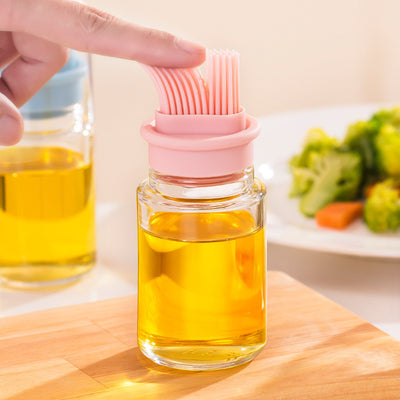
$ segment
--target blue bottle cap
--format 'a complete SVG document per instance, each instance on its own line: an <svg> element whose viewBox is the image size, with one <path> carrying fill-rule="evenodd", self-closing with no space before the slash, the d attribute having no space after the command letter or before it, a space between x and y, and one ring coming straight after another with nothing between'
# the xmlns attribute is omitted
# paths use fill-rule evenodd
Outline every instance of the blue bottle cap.
<svg viewBox="0 0 400 400"><path fill-rule="evenodd" d="M75 52L71 50L69 60L64 67L58 72L25 104L19 109L25 118L37 119L42 118L49 118L59 116L69 112L65 109L81 101L84 95L84 91L83 78L88 75L89 68L88 63L84 58L80 56Z"/></svg>

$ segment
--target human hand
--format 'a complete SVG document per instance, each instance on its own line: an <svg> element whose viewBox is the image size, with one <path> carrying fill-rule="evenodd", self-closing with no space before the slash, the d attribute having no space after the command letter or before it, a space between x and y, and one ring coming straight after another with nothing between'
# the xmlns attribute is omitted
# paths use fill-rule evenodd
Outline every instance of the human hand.
<svg viewBox="0 0 400 400"><path fill-rule="evenodd" d="M0 0L0 68L4 68L0 81L0 145L12 145L19 141L23 133L23 121L18 109L38 91L68 60L68 47L81 51L134 60L151 65L170 67L186 67L195 66L204 61L205 49L201 46L178 38L168 33L143 27L129 23L104 12L71 0Z"/></svg>

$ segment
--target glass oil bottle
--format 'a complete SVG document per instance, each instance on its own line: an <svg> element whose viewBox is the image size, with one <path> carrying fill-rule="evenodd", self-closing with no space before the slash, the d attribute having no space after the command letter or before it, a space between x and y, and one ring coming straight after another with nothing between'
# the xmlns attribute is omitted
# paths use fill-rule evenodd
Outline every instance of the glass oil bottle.
<svg viewBox="0 0 400 400"><path fill-rule="evenodd" d="M139 265L138 270L138 344L144 354L156 363L179 369L200 370L227 368L252 360L261 350L266 341L265 243L264 230L264 216L265 186L254 177L252 163L252 142L259 133L259 123L238 105L238 53L229 51L207 51L208 82L205 82L197 70L175 70L160 68L149 69L160 94L160 108L156 113L155 121L144 124L141 131L142 135L149 144L150 177L140 185L137 192ZM221 90L226 90L226 102L216 105ZM215 78L222 75L227 78L222 84Z"/></svg>
<svg viewBox="0 0 400 400"><path fill-rule="evenodd" d="M93 266L95 258L95 237L94 192L92 149L92 115L89 83L89 60L87 55L72 51L68 62L32 99L20 109L24 119L25 131L21 142L11 147L0 147L0 279L3 284L21 288L37 288L68 283L85 274Z"/></svg>

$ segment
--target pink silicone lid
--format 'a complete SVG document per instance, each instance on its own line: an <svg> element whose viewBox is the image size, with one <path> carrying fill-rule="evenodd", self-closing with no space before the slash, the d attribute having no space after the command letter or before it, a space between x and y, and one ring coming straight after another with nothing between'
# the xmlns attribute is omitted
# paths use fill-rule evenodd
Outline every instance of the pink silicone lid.
<svg viewBox="0 0 400 400"><path fill-rule="evenodd" d="M245 114L243 108L240 113L228 115L170 115L157 112L155 120L145 123L141 129L141 135L149 143L149 161L151 168L161 173L174 176L189 177L210 177L226 175L240 171L252 165L253 161L253 146L252 142L260 132L260 127L258 122L255 118Z"/></svg>

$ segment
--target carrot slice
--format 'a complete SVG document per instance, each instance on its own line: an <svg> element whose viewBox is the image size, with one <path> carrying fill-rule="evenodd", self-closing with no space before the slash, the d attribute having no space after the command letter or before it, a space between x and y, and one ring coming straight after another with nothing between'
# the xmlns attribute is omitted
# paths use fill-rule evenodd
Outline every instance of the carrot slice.
<svg viewBox="0 0 400 400"><path fill-rule="evenodd" d="M360 218L362 216L363 204L359 202L339 202L335 203L332 203L326 206L322 209L317 212L315 216L317 224L322 227L326 227L336 229L344 229L356 219Z"/></svg>

